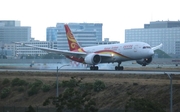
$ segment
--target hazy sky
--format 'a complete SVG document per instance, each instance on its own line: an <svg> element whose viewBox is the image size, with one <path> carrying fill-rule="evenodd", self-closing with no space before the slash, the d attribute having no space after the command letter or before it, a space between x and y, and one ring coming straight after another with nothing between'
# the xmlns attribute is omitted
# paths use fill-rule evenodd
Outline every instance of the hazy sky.
<svg viewBox="0 0 180 112"><path fill-rule="evenodd" d="M32 37L33 37L37 40L46 40L46 28L50 26L56 26L57 21L58 22L68 23L73 22L84 22L103 23L103 38L108 38L112 41L116 40L117 41L124 42L125 33L125 29L136 28L143 28L144 23L148 23L151 21L164 20L164 21L168 20L172 20L176 21L176 20L180 19L180 0L0 0L0 20L17 20L21 21L21 26L31 26Z"/></svg>

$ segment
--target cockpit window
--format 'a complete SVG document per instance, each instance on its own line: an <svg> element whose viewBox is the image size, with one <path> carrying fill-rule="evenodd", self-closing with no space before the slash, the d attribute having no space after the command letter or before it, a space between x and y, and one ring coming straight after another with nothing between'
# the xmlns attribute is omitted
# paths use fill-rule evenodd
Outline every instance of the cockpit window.
<svg viewBox="0 0 180 112"><path fill-rule="evenodd" d="M148 46L144 46L143 49L150 49L152 47Z"/></svg>

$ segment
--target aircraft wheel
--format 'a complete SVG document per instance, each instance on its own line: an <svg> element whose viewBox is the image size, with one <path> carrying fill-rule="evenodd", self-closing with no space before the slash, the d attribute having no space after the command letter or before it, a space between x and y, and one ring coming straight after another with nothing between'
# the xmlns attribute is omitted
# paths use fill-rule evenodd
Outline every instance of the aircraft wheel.
<svg viewBox="0 0 180 112"><path fill-rule="evenodd" d="M116 66L115 69L116 70L123 70L125 68L122 66L118 66L120 67Z"/></svg>
<svg viewBox="0 0 180 112"><path fill-rule="evenodd" d="M93 70L93 67L91 65L90 70Z"/></svg>
<svg viewBox="0 0 180 112"><path fill-rule="evenodd" d="M95 70L98 70L98 66L95 66Z"/></svg>
<svg viewBox="0 0 180 112"><path fill-rule="evenodd" d="M92 66L91 65L90 70L98 70L98 66Z"/></svg>
<svg viewBox="0 0 180 112"><path fill-rule="evenodd" d="M119 67L115 66L115 70L118 70L118 68Z"/></svg>
<svg viewBox="0 0 180 112"><path fill-rule="evenodd" d="M120 66L120 70L123 70L125 68L122 66Z"/></svg>

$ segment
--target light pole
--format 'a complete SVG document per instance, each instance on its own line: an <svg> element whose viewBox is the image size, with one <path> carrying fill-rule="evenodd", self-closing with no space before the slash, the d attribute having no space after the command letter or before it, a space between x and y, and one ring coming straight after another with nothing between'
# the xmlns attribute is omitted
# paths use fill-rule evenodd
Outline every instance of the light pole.
<svg viewBox="0 0 180 112"><path fill-rule="evenodd" d="M71 66L68 64L66 65L62 65L62 66L58 68L58 65L57 68L57 78L56 76L57 89L56 97L58 97L59 93L57 92L59 91L58 88L59 84L58 79L58 72L62 67L67 66Z"/></svg>
<svg viewBox="0 0 180 112"><path fill-rule="evenodd" d="M173 112L173 107L172 109L173 101L172 103L173 96L172 91L173 93L172 88L172 74L171 74L163 73L169 76L168 77L170 78L170 112Z"/></svg>
<svg viewBox="0 0 180 112"><path fill-rule="evenodd" d="M1 54L2 52L1 57L3 60L4 56L3 58L4 54L4 50L3 52L4 46L1 47L2 51Z"/></svg>

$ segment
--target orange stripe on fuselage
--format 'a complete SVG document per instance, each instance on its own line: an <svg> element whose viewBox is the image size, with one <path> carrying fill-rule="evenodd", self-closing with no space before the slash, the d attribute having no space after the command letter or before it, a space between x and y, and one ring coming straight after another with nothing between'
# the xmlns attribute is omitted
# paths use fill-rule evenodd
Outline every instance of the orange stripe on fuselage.
<svg viewBox="0 0 180 112"><path fill-rule="evenodd" d="M129 59L131 59L131 58L116 52L111 50L100 50L102 51L98 51L94 53L103 54L112 54L122 57Z"/></svg>
<svg viewBox="0 0 180 112"><path fill-rule="evenodd" d="M131 59L133 58L131 58L126 56L111 50L102 50L100 51L95 52L93 53L102 54L113 54L124 58ZM74 61L82 63L86 63L84 61L84 58L80 58L72 56L65 56L68 58ZM86 52L81 48L77 49L79 50L75 50L73 51L80 52Z"/></svg>

